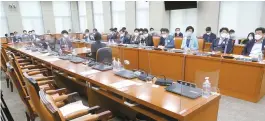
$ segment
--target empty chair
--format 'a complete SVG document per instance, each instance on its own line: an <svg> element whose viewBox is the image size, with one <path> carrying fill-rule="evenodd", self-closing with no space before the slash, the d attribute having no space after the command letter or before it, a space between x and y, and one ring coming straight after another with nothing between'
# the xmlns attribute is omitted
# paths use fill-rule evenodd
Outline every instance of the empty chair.
<svg viewBox="0 0 265 121"><path fill-rule="evenodd" d="M97 62L111 64L112 62L112 49L108 47L106 47L98 49L96 56L96 60Z"/></svg>
<svg viewBox="0 0 265 121"><path fill-rule="evenodd" d="M41 103L41 105L45 107L41 115L44 115L42 120L49 121L64 121L68 120L75 121L91 121L102 120L106 120L111 116L111 112L110 111L106 111L96 114L89 114L92 112L97 112L97 111L99 108L99 106L95 106L90 108L84 105L83 104L81 101L75 100L74 96L78 95L78 93L74 93L68 94L68 95L61 98L60 99L66 102L68 102L69 103L59 108L56 106L56 102L51 96L46 94L45 91L41 90L39 92Z"/></svg>

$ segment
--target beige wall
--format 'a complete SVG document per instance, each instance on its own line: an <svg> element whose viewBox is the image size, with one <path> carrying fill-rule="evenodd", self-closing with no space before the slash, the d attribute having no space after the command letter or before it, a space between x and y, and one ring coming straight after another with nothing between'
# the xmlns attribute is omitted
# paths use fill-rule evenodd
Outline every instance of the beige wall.
<svg viewBox="0 0 265 121"><path fill-rule="evenodd" d="M130 33L132 33L136 27L136 2L134 1L129 1L125 2L125 4L126 12L125 10L126 19L125 19L126 21L126 30Z"/></svg>
<svg viewBox="0 0 265 121"><path fill-rule="evenodd" d="M76 1L71 1L70 4L71 14L72 28L72 32L80 32L80 24L79 17L78 6L78 2Z"/></svg>
<svg viewBox="0 0 265 121"><path fill-rule="evenodd" d="M3 4L4 10L6 14L8 24L9 32L13 32L16 31L21 34L23 30L22 22L21 13L20 15L20 10L18 2L14 1L10 2L4 2L6 1L2 2ZM17 7L15 9L11 9L7 6L9 6L9 4L13 4Z"/></svg>
<svg viewBox="0 0 265 121"><path fill-rule="evenodd" d="M203 35L201 34L205 33L205 29L208 25L209 26L212 28L212 32L215 33L219 32L218 31L219 19L219 14L218 14L220 10L220 2L218 1L201 1L199 2L198 3L198 9L197 18L198 16L197 23L197 34L199 35Z"/></svg>
<svg viewBox="0 0 265 121"><path fill-rule="evenodd" d="M261 21L260 26L265 27L265 2L263 2L263 8L262 6L263 10L262 9L263 16L261 16Z"/></svg>
<svg viewBox="0 0 265 121"><path fill-rule="evenodd" d="M93 12L93 7L91 6L93 6L91 1L86 1L86 8L87 22L87 30L88 28L91 32L94 27ZM82 31L84 31L83 29Z"/></svg>
<svg viewBox="0 0 265 121"><path fill-rule="evenodd" d="M150 1L149 6L149 26L154 28L156 32L157 31L158 31L162 28L169 28L169 20L170 22L169 15L169 11L165 11L164 5L164 1Z"/></svg>
<svg viewBox="0 0 265 121"><path fill-rule="evenodd" d="M109 30L112 26L111 11L111 2L109 1L103 1L103 12L104 26L104 32L109 32Z"/></svg>
<svg viewBox="0 0 265 121"><path fill-rule="evenodd" d="M56 31L55 24L55 20L54 16L53 11L52 1L42 1L40 2L41 6L41 9L43 17L43 24L44 22L43 28L44 26L44 30L45 34L49 29L51 33L55 33Z"/></svg>

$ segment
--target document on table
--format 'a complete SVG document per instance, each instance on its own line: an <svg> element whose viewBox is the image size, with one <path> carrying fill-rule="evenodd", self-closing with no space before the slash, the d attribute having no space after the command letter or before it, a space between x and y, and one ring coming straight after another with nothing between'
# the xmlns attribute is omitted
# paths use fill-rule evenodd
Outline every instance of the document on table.
<svg viewBox="0 0 265 121"><path fill-rule="evenodd" d="M124 80L110 84L110 86L116 88L116 89L120 89L126 87L137 84L136 82L129 80Z"/></svg>
<svg viewBox="0 0 265 121"><path fill-rule="evenodd" d="M56 58L49 58L45 59L45 61L52 62L59 60L61 59L54 57Z"/></svg>
<svg viewBox="0 0 265 121"><path fill-rule="evenodd" d="M90 70L86 71L79 73L83 76L89 75L100 72L101 71L95 70Z"/></svg>

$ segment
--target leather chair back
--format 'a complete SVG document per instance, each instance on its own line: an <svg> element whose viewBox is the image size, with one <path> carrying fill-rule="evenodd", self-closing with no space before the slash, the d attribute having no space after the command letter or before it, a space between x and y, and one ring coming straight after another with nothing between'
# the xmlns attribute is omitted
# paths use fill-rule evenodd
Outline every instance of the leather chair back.
<svg viewBox="0 0 265 121"><path fill-rule="evenodd" d="M96 59L97 62L112 63L112 49L109 47L103 47L105 48L101 48L97 50Z"/></svg>
<svg viewBox="0 0 265 121"><path fill-rule="evenodd" d="M177 37L176 36L174 41L175 45L176 50L177 49L181 49L181 46L183 38Z"/></svg>

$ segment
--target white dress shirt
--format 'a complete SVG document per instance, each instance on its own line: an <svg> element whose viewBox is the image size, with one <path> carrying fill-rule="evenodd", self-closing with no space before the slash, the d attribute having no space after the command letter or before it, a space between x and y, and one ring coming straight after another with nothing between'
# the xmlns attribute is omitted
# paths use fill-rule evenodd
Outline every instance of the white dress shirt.
<svg viewBox="0 0 265 121"><path fill-rule="evenodd" d="M258 56L258 54L262 52L262 43L260 42L256 42L253 46L249 56Z"/></svg>

